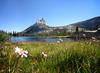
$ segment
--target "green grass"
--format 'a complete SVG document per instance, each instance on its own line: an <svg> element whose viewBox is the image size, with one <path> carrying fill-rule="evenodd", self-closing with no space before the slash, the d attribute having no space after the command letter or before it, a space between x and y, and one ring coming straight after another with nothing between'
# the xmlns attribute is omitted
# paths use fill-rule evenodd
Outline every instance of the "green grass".
<svg viewBox="0 0 100 73"><path fill-rule="evenodd" d="M39 42L29 43L31 42L21 43L10 43L6 42L4 43L0 43L0 73L100 73L100 42L98 41L93 42L89 41L80 41L78 42L71 42L53 43ZM28 57L27 58L23 58L19 57L19 55L14 52L14 48L17 46L24 49L29 51ZM45 52L49 55L48 56L47 58L42 57L41 52Z"/></svg>

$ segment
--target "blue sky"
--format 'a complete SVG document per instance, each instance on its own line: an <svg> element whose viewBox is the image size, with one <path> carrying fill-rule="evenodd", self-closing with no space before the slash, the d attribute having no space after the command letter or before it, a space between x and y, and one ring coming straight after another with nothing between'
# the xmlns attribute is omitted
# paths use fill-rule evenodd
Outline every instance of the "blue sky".
<svg viewBox="0 0 100 73"><path fill-rule="evenodd" d="M100 0L0 0L0 30L11 31L9 32L14 31L15 31L19 32L34 24L36 21L37 20L41 18L44 18L47 22L49 26L62 26L73 23L81 21L92 18L98 16L100 16Z"/></svg>

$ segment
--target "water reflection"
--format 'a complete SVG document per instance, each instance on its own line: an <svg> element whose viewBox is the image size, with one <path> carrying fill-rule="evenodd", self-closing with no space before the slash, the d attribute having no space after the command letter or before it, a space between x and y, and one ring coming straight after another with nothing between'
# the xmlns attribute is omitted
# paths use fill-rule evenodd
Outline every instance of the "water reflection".
<svg viewBox="0 0 100 73"><path fill-rule="evenodd" d="M11 37L11 42L15 43L18 42L55 42L59 41L59 38L46 38L34 37ZM70 41L72 41L72 39L68 38L63 38L60 40L63 40L63 42Z"/></svg>

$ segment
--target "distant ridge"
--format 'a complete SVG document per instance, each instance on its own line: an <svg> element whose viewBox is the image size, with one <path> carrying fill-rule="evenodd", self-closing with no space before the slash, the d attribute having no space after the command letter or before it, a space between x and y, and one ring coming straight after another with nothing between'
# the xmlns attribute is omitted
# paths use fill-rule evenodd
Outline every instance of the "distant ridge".
<svg viewBox="0 0 100 73"><path fill-rule="evenodd" d="M70 25L72 25L76 26L89 30L95 30L99 28L100 28L100 16L96 17L83 21L76 23Z"/></svg>
<svg viewBox="0 0 100 73"><path fill-rule="evenodd" d="M47 33L55 31L55 29L59 30L60 29L68 31L68 32L73 31L74 32L77 26L82 29L93 31L91 30L98 30L96 29L100 28L100 16L99 16L97 17L96 17L83 21L71 24L65 26L57 27L52 27L48 26L46 22L43 18L39 20L34 24L23 31L20 33L27 34L32 34L43 33Z"/></svg>

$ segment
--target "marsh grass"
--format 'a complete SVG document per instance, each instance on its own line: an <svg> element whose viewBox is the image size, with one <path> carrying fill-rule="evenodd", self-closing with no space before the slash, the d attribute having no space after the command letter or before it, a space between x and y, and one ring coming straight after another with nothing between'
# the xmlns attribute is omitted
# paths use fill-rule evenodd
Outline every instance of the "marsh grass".
<svg viewBox="0 0 100 73"><path fill-rule="evenodd" d="M79 41L77 42L70 42L54 43L36 42L32 43L28 42L22 43L7 43L9 42L4 43L0 43L0 73L100 73L100 42L98 41L93 42L89 41ZM28 57L27 58L23 58L19 57L19 55L14 52L14 48L17 46L18 46L24 49L29 51ZM41 52L43 52L47 53L48 57L46 58L44 58L41 54Z"/></svg>

